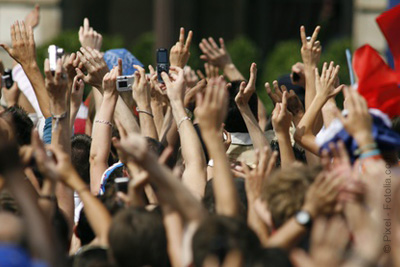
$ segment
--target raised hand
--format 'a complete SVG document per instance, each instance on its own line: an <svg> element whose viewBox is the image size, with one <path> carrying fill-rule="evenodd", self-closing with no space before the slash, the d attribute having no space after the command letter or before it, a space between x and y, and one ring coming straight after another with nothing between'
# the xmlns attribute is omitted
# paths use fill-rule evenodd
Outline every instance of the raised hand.
<svg viewBox="0 0 400 267"><path fill-rule="evenodd" d="M31 26L26 27L24 21L20 22L16 21L11 27L11 33L12 47L10 47L6 44L0 44L12 58L23 66L28 66L32 65L36 63L36 51L34 38L33 31Z"/></svg>
<svg viewBox="0 0 400 267"><path fill-rule="evenodd" d="M286 86L283 85L279 87L279 85L277 81L275 79L273 82L273 89L272 91L270 85L267 81L265 84L265 88L268 95L272 101L274 105L277 103L281 103L282 101L282 96L283 92L287 91L287 90Z"/></svg>
<svg viewBox="0 0 400 267"><path fill-rule="evenodd" d="M186 65L188 60L190 56L190 47L193 35L193 31L189 31L187 38L185 43L185 29L181 26L180 31L179 41L171 48L170 53L170 65L172 66L176 66L182 68Z"/></svg>
<svg viewBox="0 0 400 267"><path fill-rule="evenodd" d="M191 88L195 86L199 81L199 77L196 74L194 70L192 70L190 66L185 66L184 71L185 79L187 83L187 87Z"/></svg>
<svg viewBox="0 0 400 267"><path fill-rule="evenodd" d="M116 82L118 75L118 67L114 67L113 69L104 76L103 81L104 96L111 96L118 97L118 93L116 89Z"/></svg>
<svg viewBox="0 0 400 267"><path fill-rule="evenodd" d="M27 14L25 18L25 22L26 26L28 26L32 27L32 29L36 27L39 23L40 19L40 8L39 4L36 4L33 10L32 10Z"/></svg>
<svg viewBox="0 0 400 267"><path fill-rule="evenodd" d="M307 39L304 26L301 26L300 31L301 39L302 43L301 52L303 63L310 66L316 67L319 61L321 54L322 49L320 44L317 40L318 34L320 30L320 26L317 26L314 31L309 42Z"/></svg>
<svg viewBox="0 0 400 267"><path fill-rule="evenodd" d="M203 55L200 56L201 59L209 62L209 63L218 67L221 69L224 69L226 65L232 64L232 61L230 56L227 50L226 49L225 44L223 38L219 38L220 47L218 47L218 46L212 37L209 37L207 41L207 39L202 39L201 43L199 45L200 48L203 54Z"/></svg>
<svg viewBox="0 0 400 267"><path fill-rule="evenodd" d="M282 103L277 103L274 110L272 114L272 124L275 132L280 133L289 133L289 128L290 128L293 117L292 113L287 109L288 94L286 90L283 94Z"/></svg>
<svg viewBox="0 0 400 267"><path fill-rule="evenodd" d="M218 67L213 65L214 64L205 63L204 66L207 79L208 80L212 78L215 78L219 76L219 69Z"/></svg>
<svg viewBox="0 0 400 267"><path fill-rule="evenodd" d="M100 51L102 44L102 35L94 31L92 27L90 27L88 18L85 18L83 24L84 25L80 27L79 32L79 40L82 47L87 47Z"/></svg>
<svg viewBox="0 0 400 267"><path fill-rule="evenodd" d="M65 57L63 65L68 75L68 77L71 82L73 81L75 76L76 76L76 68L78 68L80 63L79 57L74 53L71 53L69 56Z"/></svg>
<svg viewBox="0 0 400 267"><path fill-rule="evenodd" d="M251 97L255 92L256 89L255 86L256 81L257 77L257 67L255 63L252 63L252 64L250 68L250 78L247 84L243 81L240 85L239 91L235 98L235 101L238 106L244 106L248 105L248 103Z"/></svg>
<svg viewBox="0 0 400 267"><path fill-rule="evenodd" d="M327 63L325 62L323 66L322 72L320 77L317 67L316 69L315 67L315 80L316 92L317 96L319 96L325 98L326 100L330 98L335 96L343 89L344 85L340 86L336 88L333 86L335 85L339 70L339 66L338 64L335 68L333 63L332 61L327 69Z"/></svg>
<svg viewBox="0 0 400 267"><path fill-rule="evenodd" d="M226 82L222 76L215 79L211 79L208 83L204 96L200 94L197 94L196 102L197 106L195 110L195 114L198 119L200 128L201 128L202 132L209 131L213 132L218 134L225 119L227 112L228 99L227 94L227 86Z"/></svg>
<svg viewBox="0 0 400 267"><path fill-rule="evenodd" d="M167 88L167 95L171 102L175 101L179 101L183 103L185 90L186 88L186 82L185 82L183 69L178 67L171 67L170 70L178 73L172 73L170 78L167 73L164 72L161 74Z"/></svg>
<svg viewBox="0 0 400 267"><path fill-rule="evenodd" d="M136 102L139 109L148 110L150 109L150 86L148 81L146 77L145 70L141 67L138 65L134 65L134 68L138 70L135 74L135 78L134 83L132 86L132 95Z"/></svg>
<svg viewBox="0 0 400 267"><path fill-rule="evenodd" d="M196 85L188 90L186 90L184 98L184 106L186 107L193 102L194 102L198 93L203 93L207 85L207 83L205 79L201 79L203 80L198 81Z"/></svg>
<svg viewBox="0 0 400 267"><path fill-rule="evenodd" d="M79 79L78 76L74 76L76 77L74 78L71 90L71 106L73 105L74 107L78 109L82 102L84 90L84 85L85 85L82 79Z"/></svg>
<svg viewBox="0 0 400 267"><path fill-rule="evenodd" d="M373 143L374 141L372 135L372 117L369 113L367 104L365 100L358 92L351 88L346 87L344 90L345 101L346 103L346 107L349 113L346 117L343 117L341 113L337 110L336 115L338 116L347 132L355 139L360 147L364 145Z"/></svg>
<svg viewBox="0 0 400 267"><path fill-rule="evenodd" d="M109 70L106 63L103 58L100 52L94 49L87 47L81 47L80 51L77 54L80 60L89 74L85 75L80 68L76 68L77 75L86 83L91 85L97 88L97 89L101 89L103 78Z"/></svg>
<svg viewBox="0 0 400 267"><path fill-rule="evenodd" d="M278 156L277 152L271 153L270 148L266 147L260 152L256 150L256 160L257 164L255 168L251 170L249 168L245 163L241 163L245 176L245 180L246 192L249 197L254 200L258 198L261 194L262 186L264 182L271 173L275 167L276 161Z"/></svg>
<svg viewBox="0 0 400 267"><path fill-rule="evenodd" d="M158 78L157 74L154 69L152 65L150 65L148 66L150 73L150 84L152 88L152 90L156 91L159 94L163 96L166 95L166 87L164 83L160 83L158 80Z"/></svg>
<svg viewBox="0 0 400 267"><path fill-rule="evenodd" d="M67 76L63 67L61 59L58 59L56 69L54 75L50 69L50 64L48 59L46 59L44 65L44 70L46 79L45 80L46 89L51 101L50 102L50 109L53 114L60 115L61 113L66 111L67 105L66 101L69 93L67 84L68 84Z"/></svg>

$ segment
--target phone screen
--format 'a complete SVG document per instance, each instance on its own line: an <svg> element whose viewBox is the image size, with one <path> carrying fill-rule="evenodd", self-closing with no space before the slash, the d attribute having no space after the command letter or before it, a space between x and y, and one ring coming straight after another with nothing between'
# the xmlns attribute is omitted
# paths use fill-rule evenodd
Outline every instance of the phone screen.
<svg viewBox="0 0 400 267"><path fill-rule="evenodd" d="M157 56L157 63L165 64L168 63L168 54L167 50L160 50L162 51L158 51Z"/></svg>

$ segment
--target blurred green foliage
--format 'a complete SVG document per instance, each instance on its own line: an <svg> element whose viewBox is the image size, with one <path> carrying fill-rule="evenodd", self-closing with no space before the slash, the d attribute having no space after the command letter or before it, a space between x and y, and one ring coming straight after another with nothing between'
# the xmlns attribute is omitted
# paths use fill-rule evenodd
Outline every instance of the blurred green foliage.
<svg viewBox="0 0 400 267"><path fill-rule="evenodd" d="M300 48L300 41L296 39L279 42L275 46L267 55L263 60L261 57L261 50L252 40L245 36L239 36L225 44L233 61L239 70L245 77L249 77L249 68L252 62L256 62L260 71L258 74L257 93L266 107L268 112L272 111L273 107L272 103L266 93L264 87L265 82L271 82L285 74L289 73L293 64L297 62L301 61ZM109 49L127 47L146 67L150 64L155 65L155 37L153 32L146 32L140 36L131 44L126 44L122 36L114 35L103 35L103 45L102 50L105 51ZM345 49L351 48L351 39L337 39L330 42L323 50L321 57L320 66L325 62L334 61L342 67L339 76L341 83L349 84L349 74L346 61L345 53ZM63 31L59 36L47 43L37 48L37 56L39 64L43 71L44 60L47 56L47 48L51 43L64 48L67 53L77 52L80 47L77 31ZM188 64L191 68L195 70L199 69L204 70L203 62L200 58L201 52L197 45L193 44L190 49L191 55ZM341 95L338 100L339 106L341 103Z"/></svg>

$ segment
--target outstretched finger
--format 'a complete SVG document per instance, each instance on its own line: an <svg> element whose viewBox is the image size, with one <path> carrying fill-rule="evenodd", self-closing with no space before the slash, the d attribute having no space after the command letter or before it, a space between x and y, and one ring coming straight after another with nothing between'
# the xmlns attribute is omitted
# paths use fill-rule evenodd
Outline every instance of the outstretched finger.
<svg viewBox="0 0 400 267"><path fill-rule="evenodd" d="M307 44L307 39L305 31L305 27L302 25L300 28L300 35L303 47L304 46L308 45Z"/></svg>
<svg viewBox="0 0 400 267"><path fill-rule="evenodd" d="M185 35L185 30L182 26L180 29L179 42L183 47L185 41L185 39L184 41Z"/></svg>
<svg viewBox="0 0 400 267"><path fill-rule="evenodd" d="M311 41L311 42L313 45L316 41L320 30L320 26L317 26L314 31L310 41Z"/></svg>
<svg viewBox="0 0 400 267"><path fill-rule="evenodd" d="M185 45L185 47L188 51L189 49L192 41L193 35L193 31L189 31L188 34Z"/></svg>

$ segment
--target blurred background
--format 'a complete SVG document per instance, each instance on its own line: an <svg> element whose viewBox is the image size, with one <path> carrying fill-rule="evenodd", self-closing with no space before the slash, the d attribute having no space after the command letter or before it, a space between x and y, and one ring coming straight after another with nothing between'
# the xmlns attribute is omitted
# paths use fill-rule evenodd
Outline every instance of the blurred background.
<svg viewBox="0 0 400 267"><path fill-rule="evenodd" d="M334 61L342 66L340 78L343 83L349 83L348 71L346 66L345 49L349 47L352 51L367 42L384 55L386 47L384 39L375 22L375 18L390 6L400 2L400 0L0 0L0 42L10 43L9 25L17 19L22 20L37 2L41 8L41 20L39 26L35 31L38 53L38 60L41 65L47 55L48 44L55 44L62 47L68 52L73 52L79 49L78 30L85 17L89 18L91 26L104 36L103 50L121 47L127 48L145 65L154 64L156 47L170 48L178 39L179 27L194 30L194 40L192 44L189 65L195 69L202 69L198 44L202 38L211 36L215 38L223 37L234 62L245 76L248 76L248 70L251 62L256 62L258 66L259 95L264 95L263 84L267 81L271 82L284 74L289 73L292 65L301 59L299 29L300 25L305 25L307 34L311 35L316 25L321 25L322 29L319 38L323 45L322 61ZM7 65L12 62L4 51L0 51L0 57ZM270 103L265 103L270 109Z"/></svg>

